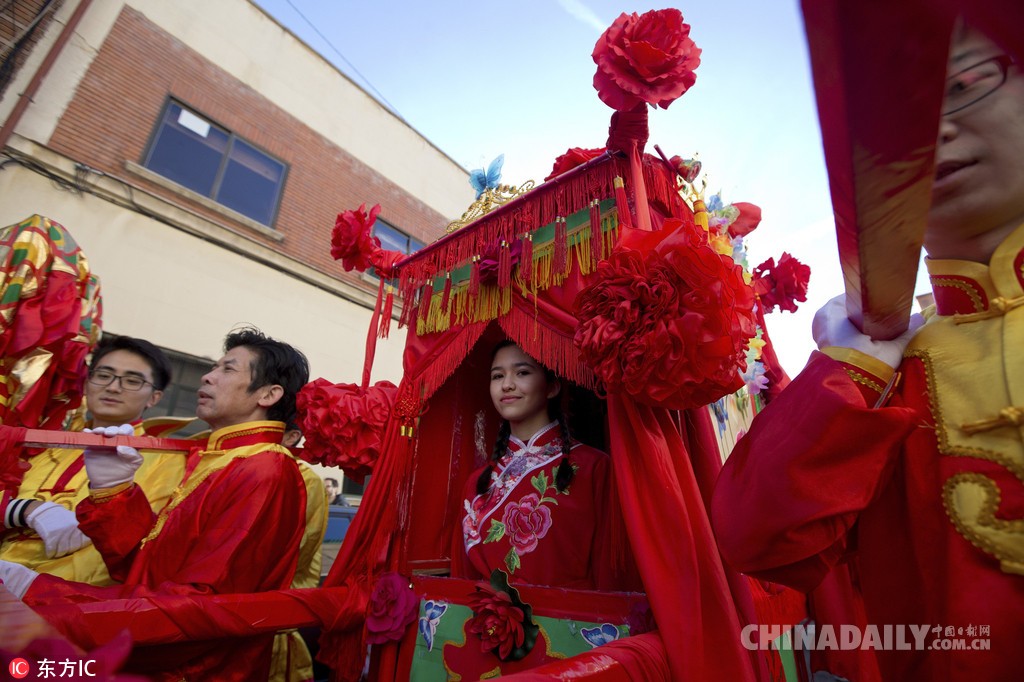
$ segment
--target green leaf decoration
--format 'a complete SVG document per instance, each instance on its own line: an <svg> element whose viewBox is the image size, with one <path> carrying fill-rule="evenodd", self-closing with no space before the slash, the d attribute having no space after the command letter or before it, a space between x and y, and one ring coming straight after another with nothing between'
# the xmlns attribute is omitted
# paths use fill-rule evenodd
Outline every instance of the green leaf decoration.
<svg viewBox="0 0 1024 682"><path fill-rule="evenodd" d="M509 573L514 573L517 569L521 567L521 561L519 556L516 552L514 548L511 548L505 558L505 566L509 569Z"/></svg>
<svg viewBox="0 0 1024 682"><path fill-rule="evenodd" d="M531 482L534 487L542 496L549 487L549 480L545 471L541 471L538 475L531 478Z"/></svg>
<svg viewBox="0 0 1024 682"><path fill-rule="evenodd" d="M494 519L491 519L491 524L488 530L484 543L494 542L499 540L505 535L505 528L504 524Z"/></svg>

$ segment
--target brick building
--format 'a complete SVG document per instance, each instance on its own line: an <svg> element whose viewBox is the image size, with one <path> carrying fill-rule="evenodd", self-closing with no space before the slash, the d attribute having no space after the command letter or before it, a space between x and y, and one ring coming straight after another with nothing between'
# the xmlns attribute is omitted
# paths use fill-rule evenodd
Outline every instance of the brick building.
<svg viewBox="0 0 1024 682"><path fill-rule="evenodd" d="M377 202L383 205L376 232L388 248L414 249L439 237L449 220L461 214L474 198L464 170L259 8L246 0L102 0L14 0L0 19L0 122L0 224L8 225L37 212L65 225L82 247L103 287L105 332L144 337L173 352L177 386L164 398L164 410L187 415L194 407L194 390L209 359L218 357L224 333L240 323L250 323L301 348L311 359L312 373L335 381L358 381L377 282L371 276L345 272L329 255L330 230L339 211ZM378 347L374 379L398 380L404 333L395 333Z"/></svg>

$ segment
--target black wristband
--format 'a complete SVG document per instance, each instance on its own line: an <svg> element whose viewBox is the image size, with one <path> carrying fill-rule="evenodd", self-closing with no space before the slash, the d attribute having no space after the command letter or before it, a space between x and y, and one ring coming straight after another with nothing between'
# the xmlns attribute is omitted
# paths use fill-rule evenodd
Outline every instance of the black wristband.
<svg viewBox="0 0 1024 682"><path fill-rule="evenodd" d="M16 498L9 503L5 512L4 519L5 526L10 529L15 528L23 528L28 526L26 515L29 505L35 500Z"/></svg>

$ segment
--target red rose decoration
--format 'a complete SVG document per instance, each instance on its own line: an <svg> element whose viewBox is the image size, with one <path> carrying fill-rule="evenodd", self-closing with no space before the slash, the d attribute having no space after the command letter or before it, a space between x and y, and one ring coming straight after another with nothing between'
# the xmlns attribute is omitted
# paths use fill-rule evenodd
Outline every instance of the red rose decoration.
<svg viewBox="0 0 1024 682"><path fill-rule="evenodd" d="M605 152L605 148L581 148L578 147L569 149L555 160L551 173L545 178L545 182L585 163L599 156Z"/></svg>
<svg viewBox="0 0 1024 682"><path fill-rule="evenodd" d="M699 65L701 51L689 37L690 26L684 22L681 12L677 8L646 12L642 15L623 13L599 39L594 49L592 56L598 67L593 82L602 101L617 111L629 111L644 103L666 108L696 82L694 71Z"/></svg>
<svg viewBox="0 0 1024 682"><path fill-rule="evenodd" d="M354 384L333 384L321 377L301 388L297 398L298 422L306 439L301 458L313 463L340 467L355 480L360 481L371 472L380 455L384 430L394 405L398 387L387 381L381 381L366 389Z"/></svg>
<svg viewBox="0 0 1024 682"><path fill-rule="evenodd" d="M371 256L374 251L380 249L379 239L370 236L370 230L381 209L379 204L375 205L367 215L364 203L355 211L345 211L338 214L331 238L331 255L336 260L341 260L346 271L356 270L365 271L371 264Z"/></svg>
<svg viewBox="0 0 1024 682"><path fill-rule="evenodd" d="M739 371L746 367L745 350L750 338L755 335L754 291L743 279L742 268L727 256L719 255L708 242L707 233L697 226L671 218L659 232L628 232L608 260L599 263L595 283L581 291L574 306L578 322L574 340L583 360L605 384L608 391L622 391L644 403L676 410L705 405L743 386Z"/></svg>
<svg viewBox="0 0 1024 682"><path fill-rule="evenodd" d="M796 302L806 301L811 268L784 251L777 265L771 257L754 269L754 287L763 305L765 313L772 312L777 306L784 311L795 312L798 307Z"/></svg>
<svg viewBox="0 0 1024 682"><path fill-rule="evenodd" d="M406 629L417 617L419 600L407 579L395 573L385 573L378 580L371 594L366 617L367 644L381 644L400 639Z"/></svg>

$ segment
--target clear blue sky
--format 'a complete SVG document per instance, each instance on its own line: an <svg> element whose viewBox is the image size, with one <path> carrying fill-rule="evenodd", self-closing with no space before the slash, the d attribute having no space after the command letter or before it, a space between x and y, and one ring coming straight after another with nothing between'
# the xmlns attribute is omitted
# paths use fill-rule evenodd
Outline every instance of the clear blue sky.
<svg viewBox="0 0 1024 682"><path fill-rule="evenodd" d="M663 6L605 0L522 0L508 3L394 0L253 0L372 94L390 104L409 124L466 169L485 167L498 153L506 156L502 181L511 184L544 179L554 159L569 147L603 147L612 110L599 100L591 82L596 68L590 56L599 34L622 12L642 12ZM709 193L720 190L725 201L748 201L763 207L763 223L747 240L751 267L786 250L812 267L809 299L796 314L774 312L766 322L784 367L795 375L811 352L810 321L816 308L843 289L801 15L797 0L713 0L679 6L703 55L695 86L666 110L651 110L649 152L656 142L668 155L699 155L709 179ZM330 45L300 16L300 12L330 41Z"/></svg>

